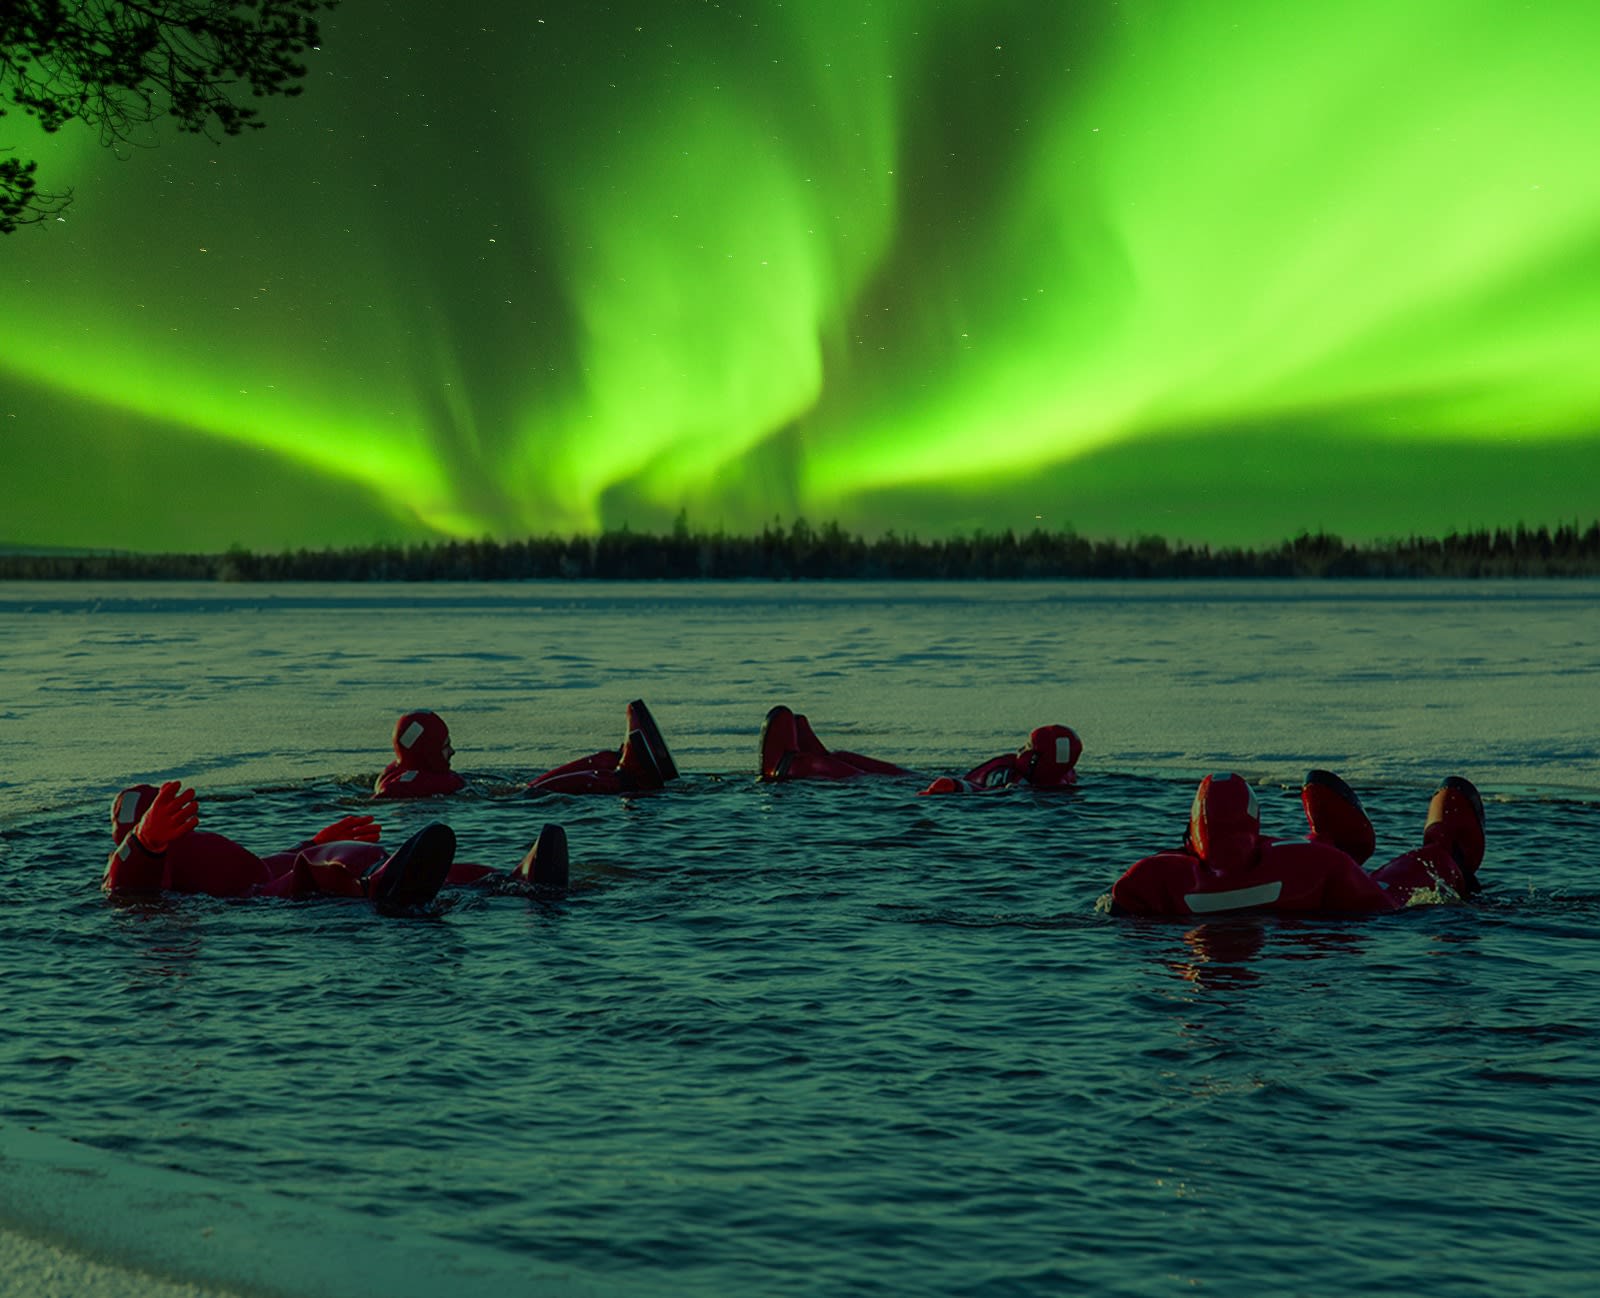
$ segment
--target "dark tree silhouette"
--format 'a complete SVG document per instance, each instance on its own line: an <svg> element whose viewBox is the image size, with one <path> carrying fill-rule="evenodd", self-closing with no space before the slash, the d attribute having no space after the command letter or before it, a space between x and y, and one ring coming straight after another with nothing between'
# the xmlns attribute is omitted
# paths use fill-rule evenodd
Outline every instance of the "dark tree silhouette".
<svg viewBox="0 0 1600 1298"><path fill-rule="evenodd" d="M299 95L306 68L300 57L318 41L317 12L335 7L335 0L17 0L0 0L0 118L13 106L51 133L76 119L98 129L103 145L127 142L140 127L168 116L183 130L218 138L263 126L256 109L240 99ZM38 188L35 161L0 155L0 234L54 215L70 200L70 193L52 193Z"/></svg>
<svg viewBox="0 0 1600 1298"><path fill-rule="evenodd" d="M1016 580L1188 578L1335 579L1600 577L1600 519L1580 533L1578 524L1449 535L1439 539L1410 537L1353 546L1330 534L1303 534L1267 549L1213 549L1146 535L1130 542L1091 541L1072 532L960 536L924 542L890 532L872 541L850 534L831 521L818 531L801 519L786 529L778 519L750 537L694 531L683 514L667 536L619 530L595 536L544 536L503 543L491 539L406 546L383 544L341 550L254 553L237 544L221 555L0 550L0 580L449 581L661 579L766 580Z"/></svg>

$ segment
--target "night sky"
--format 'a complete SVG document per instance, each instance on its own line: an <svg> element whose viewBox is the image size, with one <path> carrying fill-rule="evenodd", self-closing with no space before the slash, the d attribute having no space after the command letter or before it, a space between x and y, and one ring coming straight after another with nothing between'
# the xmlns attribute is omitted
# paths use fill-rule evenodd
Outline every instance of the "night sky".
<svg viewBox="0 0 1600 1298"><path fill-rule="evenodd" d="M301 98L263 101L267 129L220 144L170 133L119 158L86 129L33 137L13 112L0 140L39 160L42 186L75 188L66 218L0 238L0 543L152 549L272 548L672 526L744 532L800 517L870 535L1073 528L1089 536L1261 544L1319 528L1358 540L1517 524L1590 523L1600 511L1600 5L1591 0L1347 0L1320 6L1273 0L625 0L464 0L458 4L348 0L328 18Z"/></svg>

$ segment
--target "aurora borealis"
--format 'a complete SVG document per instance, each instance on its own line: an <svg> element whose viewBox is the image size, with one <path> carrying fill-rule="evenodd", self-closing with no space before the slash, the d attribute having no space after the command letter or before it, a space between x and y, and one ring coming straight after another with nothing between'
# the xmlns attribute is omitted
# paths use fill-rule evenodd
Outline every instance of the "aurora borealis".
<svg viewBox="0 0 1600 1298"><path fill-rule="evenodd" d="M1352 0L1316 7L1271 0L816 0L345 2L326 19L303 97L263 105L267 130L220 144L176 135L119 160L86 131L28 140L13 115L3 138L76 193L65 220L0 238L0 462L7 488L0 542L151 549L344 545L383 540L667 527L682 508L696 526L742 531L798 515L868 534L1074 527L1085 534L1253 544L1322 528L1352 539L1593 518L1600 465L1600 322L1600 8L1583 0Z"/></svg>

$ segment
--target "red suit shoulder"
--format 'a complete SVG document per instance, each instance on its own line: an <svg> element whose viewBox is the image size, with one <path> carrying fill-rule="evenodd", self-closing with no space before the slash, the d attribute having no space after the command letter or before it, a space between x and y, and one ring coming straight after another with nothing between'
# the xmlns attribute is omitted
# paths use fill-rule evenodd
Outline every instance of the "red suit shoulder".
<svg viewBox="0 0 1600 1298"><path fill-rule="evenodd" d="M452 771L428 771L392 762L379 776L374 787L374 797L385 799L419 798L453 793L465 786L464 778Z"/></svg>

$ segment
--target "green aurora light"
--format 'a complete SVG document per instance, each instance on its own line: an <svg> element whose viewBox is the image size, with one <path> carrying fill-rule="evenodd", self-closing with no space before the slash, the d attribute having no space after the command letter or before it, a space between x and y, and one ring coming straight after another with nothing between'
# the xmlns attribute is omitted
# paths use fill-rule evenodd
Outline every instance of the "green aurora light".
<svg viewBox="0 0 1600 1298"><path fill-rule="evenodd" d="M800 515L869 533L1075 526L1085 533L1254 543L1322 527L1352 538L1592 518L1600 451L1600 237L1600 7L1583 0L1350 0L1333 7L1250 0L1014 1L701 2L426 5L345 2L327 23L304 97L268 107L268 130L218 147L184 137L119 162L86 133L15 143L78 194L66 221L0 239L0 441L13 543L197 549L665 526L684 508L695 525L741 531Z"/></svg>

